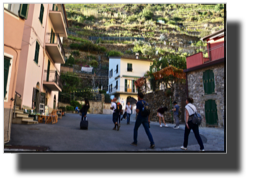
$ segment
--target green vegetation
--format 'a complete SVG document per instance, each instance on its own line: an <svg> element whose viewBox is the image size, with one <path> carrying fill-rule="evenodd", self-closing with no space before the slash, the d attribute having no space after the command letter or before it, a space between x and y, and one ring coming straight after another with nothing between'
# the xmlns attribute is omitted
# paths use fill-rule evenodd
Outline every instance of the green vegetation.
<svg viewBox="0 0 258 195"><path fill-rule="evenodd" d="M123 53L120 52L115 50L110 50L112 51L107 52L107 56L109 57L114 56L118 57L119 56L123 56Z"/></svg>
<svg viewBox="0 0 258 195"><path fill-rule="evenodd" d="M82 107L82 105L77 101L72 100L70 103L71 106L75 108L76 107L78 107L80 110Z"/></svg>

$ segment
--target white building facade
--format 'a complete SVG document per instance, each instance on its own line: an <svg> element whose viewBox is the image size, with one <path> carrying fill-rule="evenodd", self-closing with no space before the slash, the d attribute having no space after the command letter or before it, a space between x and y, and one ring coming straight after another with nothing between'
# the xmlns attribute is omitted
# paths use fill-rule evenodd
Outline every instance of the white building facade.
<svg viewBox="0 0 258 195"><path fill-rule="evenodd" d="M109 94L114 95L122 105L124 111L126 103L128 97L131 97L137 100L137 94L138 92L136 86L134 85L134 81L144 76L145 73L150 70L150 67L153 61L149 60L134 59L119 57L110 57L109 60L109 81L108 90ZM134 106L133 112L135 112L135 108Z"/></svg>

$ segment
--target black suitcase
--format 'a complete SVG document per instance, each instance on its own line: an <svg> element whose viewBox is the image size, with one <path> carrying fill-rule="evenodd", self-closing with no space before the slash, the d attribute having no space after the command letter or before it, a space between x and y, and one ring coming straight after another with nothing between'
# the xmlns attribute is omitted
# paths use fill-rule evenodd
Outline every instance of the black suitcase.
<svg viewBox="0 0 258 195"><path fill-rule="evenodd" d="M86 117L86 120L82 120L80 123L80 129L83 129L88 130L88 121Z"/></svg>

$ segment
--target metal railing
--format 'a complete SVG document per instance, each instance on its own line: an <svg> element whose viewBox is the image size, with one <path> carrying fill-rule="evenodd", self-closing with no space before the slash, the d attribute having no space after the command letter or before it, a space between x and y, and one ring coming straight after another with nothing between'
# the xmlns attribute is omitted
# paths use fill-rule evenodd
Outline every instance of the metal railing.
<svg viewBox="0 0 258 195"><path fill-rule="evenodd" d="M58 71L54 71L48 70L50 71L45 70L44 73L43 81L51 82L55 82L60 88L63 88L61 81L61 79L57 72Z"/></svg>
<svg viewBox="0 0 258 195"><path fill-rule="evenodd" d="M48 44L57 44L58 47L64 59L65 59L65 52L63 46L63 45L60 39L59 34L55 33L54 32L51 37L51 34L52 33L46 33L46 37L45 42Z"/></svg>

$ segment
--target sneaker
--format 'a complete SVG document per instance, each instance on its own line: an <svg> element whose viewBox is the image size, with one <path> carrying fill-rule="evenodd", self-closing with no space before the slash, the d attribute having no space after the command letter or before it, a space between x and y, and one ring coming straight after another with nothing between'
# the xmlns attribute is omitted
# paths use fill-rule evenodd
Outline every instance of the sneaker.
<svg viewBox="0 0 258 195"><path fill-rule="evenodd" d="M159 126L162 127L162 125Z"/></svg>
<svg viewBox="0 0 258 195"><path fill-rule="evenodd" d="M165 127L168 127L168 125L165 125Z"/></svg>
<svg viewBox="0 0 258 195"><path fill-rule="evenodd" d="M183 150L187 150L188 149L183 146L181 146L182 151Z"/></svg>
<svg viewBox="0 0 258 195"><path fill-rule="evenodd" d="M137 143L133 142L132 141L131 145L137 146Z"/></svg>
<svg viewBox="0 0 258 195"><path fill-rule="evenodd" d="M175 129L177 126L174 126Z"/></svg>
<svg viewBox="0 0 258 195"><path fill-rule="evenodd" d="M200 152L204 152L206 150L203 149L201 150L200 151Z"/></svg>
<svg viewBox="0 0 258 195"><path fill-rule="evenodd" d="M155 147L155 145L153 144L149 147L152 149L156 148Z"/></svg>
<svg viewBox="0 0 258 195"><path fill-rule="evenodd" d="M175 126L174 129L179 129L179 126Z"/></svg>

